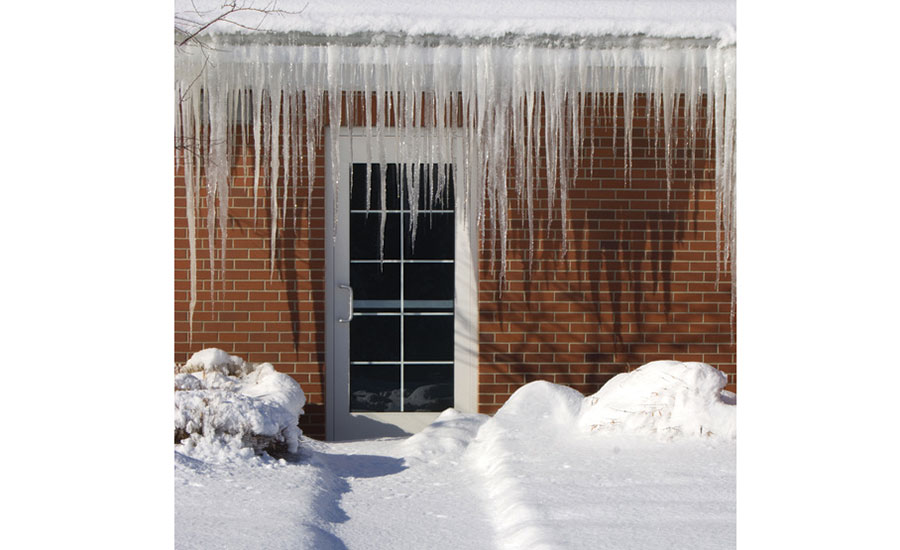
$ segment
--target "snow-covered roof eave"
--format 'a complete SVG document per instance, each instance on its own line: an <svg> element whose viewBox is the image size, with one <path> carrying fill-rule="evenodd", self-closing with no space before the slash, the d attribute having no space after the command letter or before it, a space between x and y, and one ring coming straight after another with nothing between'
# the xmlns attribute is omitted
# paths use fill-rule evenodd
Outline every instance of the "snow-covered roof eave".
<svg viewBox="0 0 900 550"><path fill-rule="evenodd" d="M407 43L411 41L421 44L466 43L517 44L523 42L545 45L594 44L631 46L637 41L716 44L720 46L733 46L736 42L735 0L545 0L499 0L486 4L475 0L435 1L426 3L412 0L374 0L361 4L352 0L236 0L230 5L220 0L175 0L175 26L189 35L200 30L199 36L232 43L327 44Z"/></svg>
<svg viewBox="0 0 900 550"><path fill-rule="evenodd" d="M337 44L348 46L374 46L407 45L430 46L489 45L503 47L523 46L576 48L585 47L602 49L621 48L637 48L734 47L736 43L713 37L668 37L643 34L621 35L570 35L544 34L522 35L510 33L501 36L483 37L463 37L454 35L438 34L413 35L399 32L376 32L370 31L339 35L331 35L294 31L259 31L236 33L202 33L200 40L209 40L220 45L311 46ZM176 43L182 42L188 35L179 31L176 35Z"/></svg>

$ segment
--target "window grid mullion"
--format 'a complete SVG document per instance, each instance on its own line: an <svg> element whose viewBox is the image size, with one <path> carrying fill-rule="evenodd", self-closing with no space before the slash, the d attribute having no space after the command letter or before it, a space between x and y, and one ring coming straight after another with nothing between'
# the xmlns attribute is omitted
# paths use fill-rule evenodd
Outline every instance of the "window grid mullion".
<svg viewBox="0 0 900 550"><path fill-rule="evenodd" d="M405 411L405 316L405 304L404 281L405 271L404 267L405 253L405 229L403 226L403 215L400 213L400 228L399 232L400 244L400 277L399 275L400 314L399 318L400 326L400 413ZM403 206L404 190L404 178L400 175L400 171L398 168L398 184L400 205L401 210ZM403 164L403 173L407 169ZM386 185L386 181L382 181L382 185Z"/></svg>

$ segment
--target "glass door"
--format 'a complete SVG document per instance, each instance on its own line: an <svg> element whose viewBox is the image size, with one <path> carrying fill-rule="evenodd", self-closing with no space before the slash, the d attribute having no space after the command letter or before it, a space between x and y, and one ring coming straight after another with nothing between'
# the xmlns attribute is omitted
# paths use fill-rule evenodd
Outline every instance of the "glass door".
<svg viewBox="0 0 900 550"><path fill-rule="evenodd" d="M441 411L451 407L474 410L473 368L458 363L472 363L474 337L468 336L465 350L460 335L470 331L477 317L473 299L464 298L472 291L462 291L466 310L461 311L459 282L473 279L470 255L468 229L457 209L457 163L403 163L395 155L385 164L367 162L357 151L367 151L365 145L341 149L338 225L331 263L331 303L328 408L329 439L354 439L415 433L430 423ZM463 273L458 269L457 248L463 253Z"/></svg>

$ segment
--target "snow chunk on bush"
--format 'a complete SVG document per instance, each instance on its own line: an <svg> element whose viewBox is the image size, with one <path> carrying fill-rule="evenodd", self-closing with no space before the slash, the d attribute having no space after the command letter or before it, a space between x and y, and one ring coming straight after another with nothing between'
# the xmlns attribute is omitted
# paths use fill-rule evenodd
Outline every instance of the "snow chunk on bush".
<svg viewBox="0 0 900 550"><path fill-rule="evenodd" d="M226 375L235 376L233 375L247 374L252 367L244 361L241 357L230 355L221 349L215 348L208 348L195 353L191 357L179 370L183 373L202 372L207 372L216 371Z"/></svg>
<svg viewBox="0 0 900 550"><path fill-rule="evenodd" d="M296 453L301 433L297 425L305 404L305 396L299 384L287 375L277 372L270 363L250 364L219 349L211 348L195 353L175 376L175 441L180 444L178 450L186 455L207 458L225 455L250 456L269 450L285 450Z"/></svg>
<svg viewBox="0 0 900 550"><path fill-rule="evenodd" d="M696 362L656 361L644 365L634 371L617 375L604 385L599 391L585 399L579 421L579 428L595 432L641 434L654 434L664 438L683 436L720 437L733 440L736 436L736 395L723 389L727 381L726 375L708 364Z"/></svg>

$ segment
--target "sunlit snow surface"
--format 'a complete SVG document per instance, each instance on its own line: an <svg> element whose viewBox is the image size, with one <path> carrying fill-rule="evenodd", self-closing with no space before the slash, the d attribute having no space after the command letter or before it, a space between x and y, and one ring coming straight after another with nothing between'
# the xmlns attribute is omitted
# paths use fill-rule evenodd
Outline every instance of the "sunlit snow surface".
<svg viewBox="0 0 900 550"><path fill-rule="evenodd" d="M522 387L493 418L447 410L431 426L410 438L333 443L304 440L299 452L276 460L267 456L216 464L197 461L176 453L175 474L176 548L268 548L351 549L428 548L433 549L594 548L622 550L667 548L718 549L735 547L735 440L731 437L695 434L683 429L675 438L585 430L578 419L589 412L592 399L564 386L538 382ZM629 385L631 389L656 387L659 377L643 375ZM713 390L700 376L690 392L706 394ZM659 370L677 373L680 364L673 364ZM698 420L686 412L681 417L689 424Z"/></svg>

